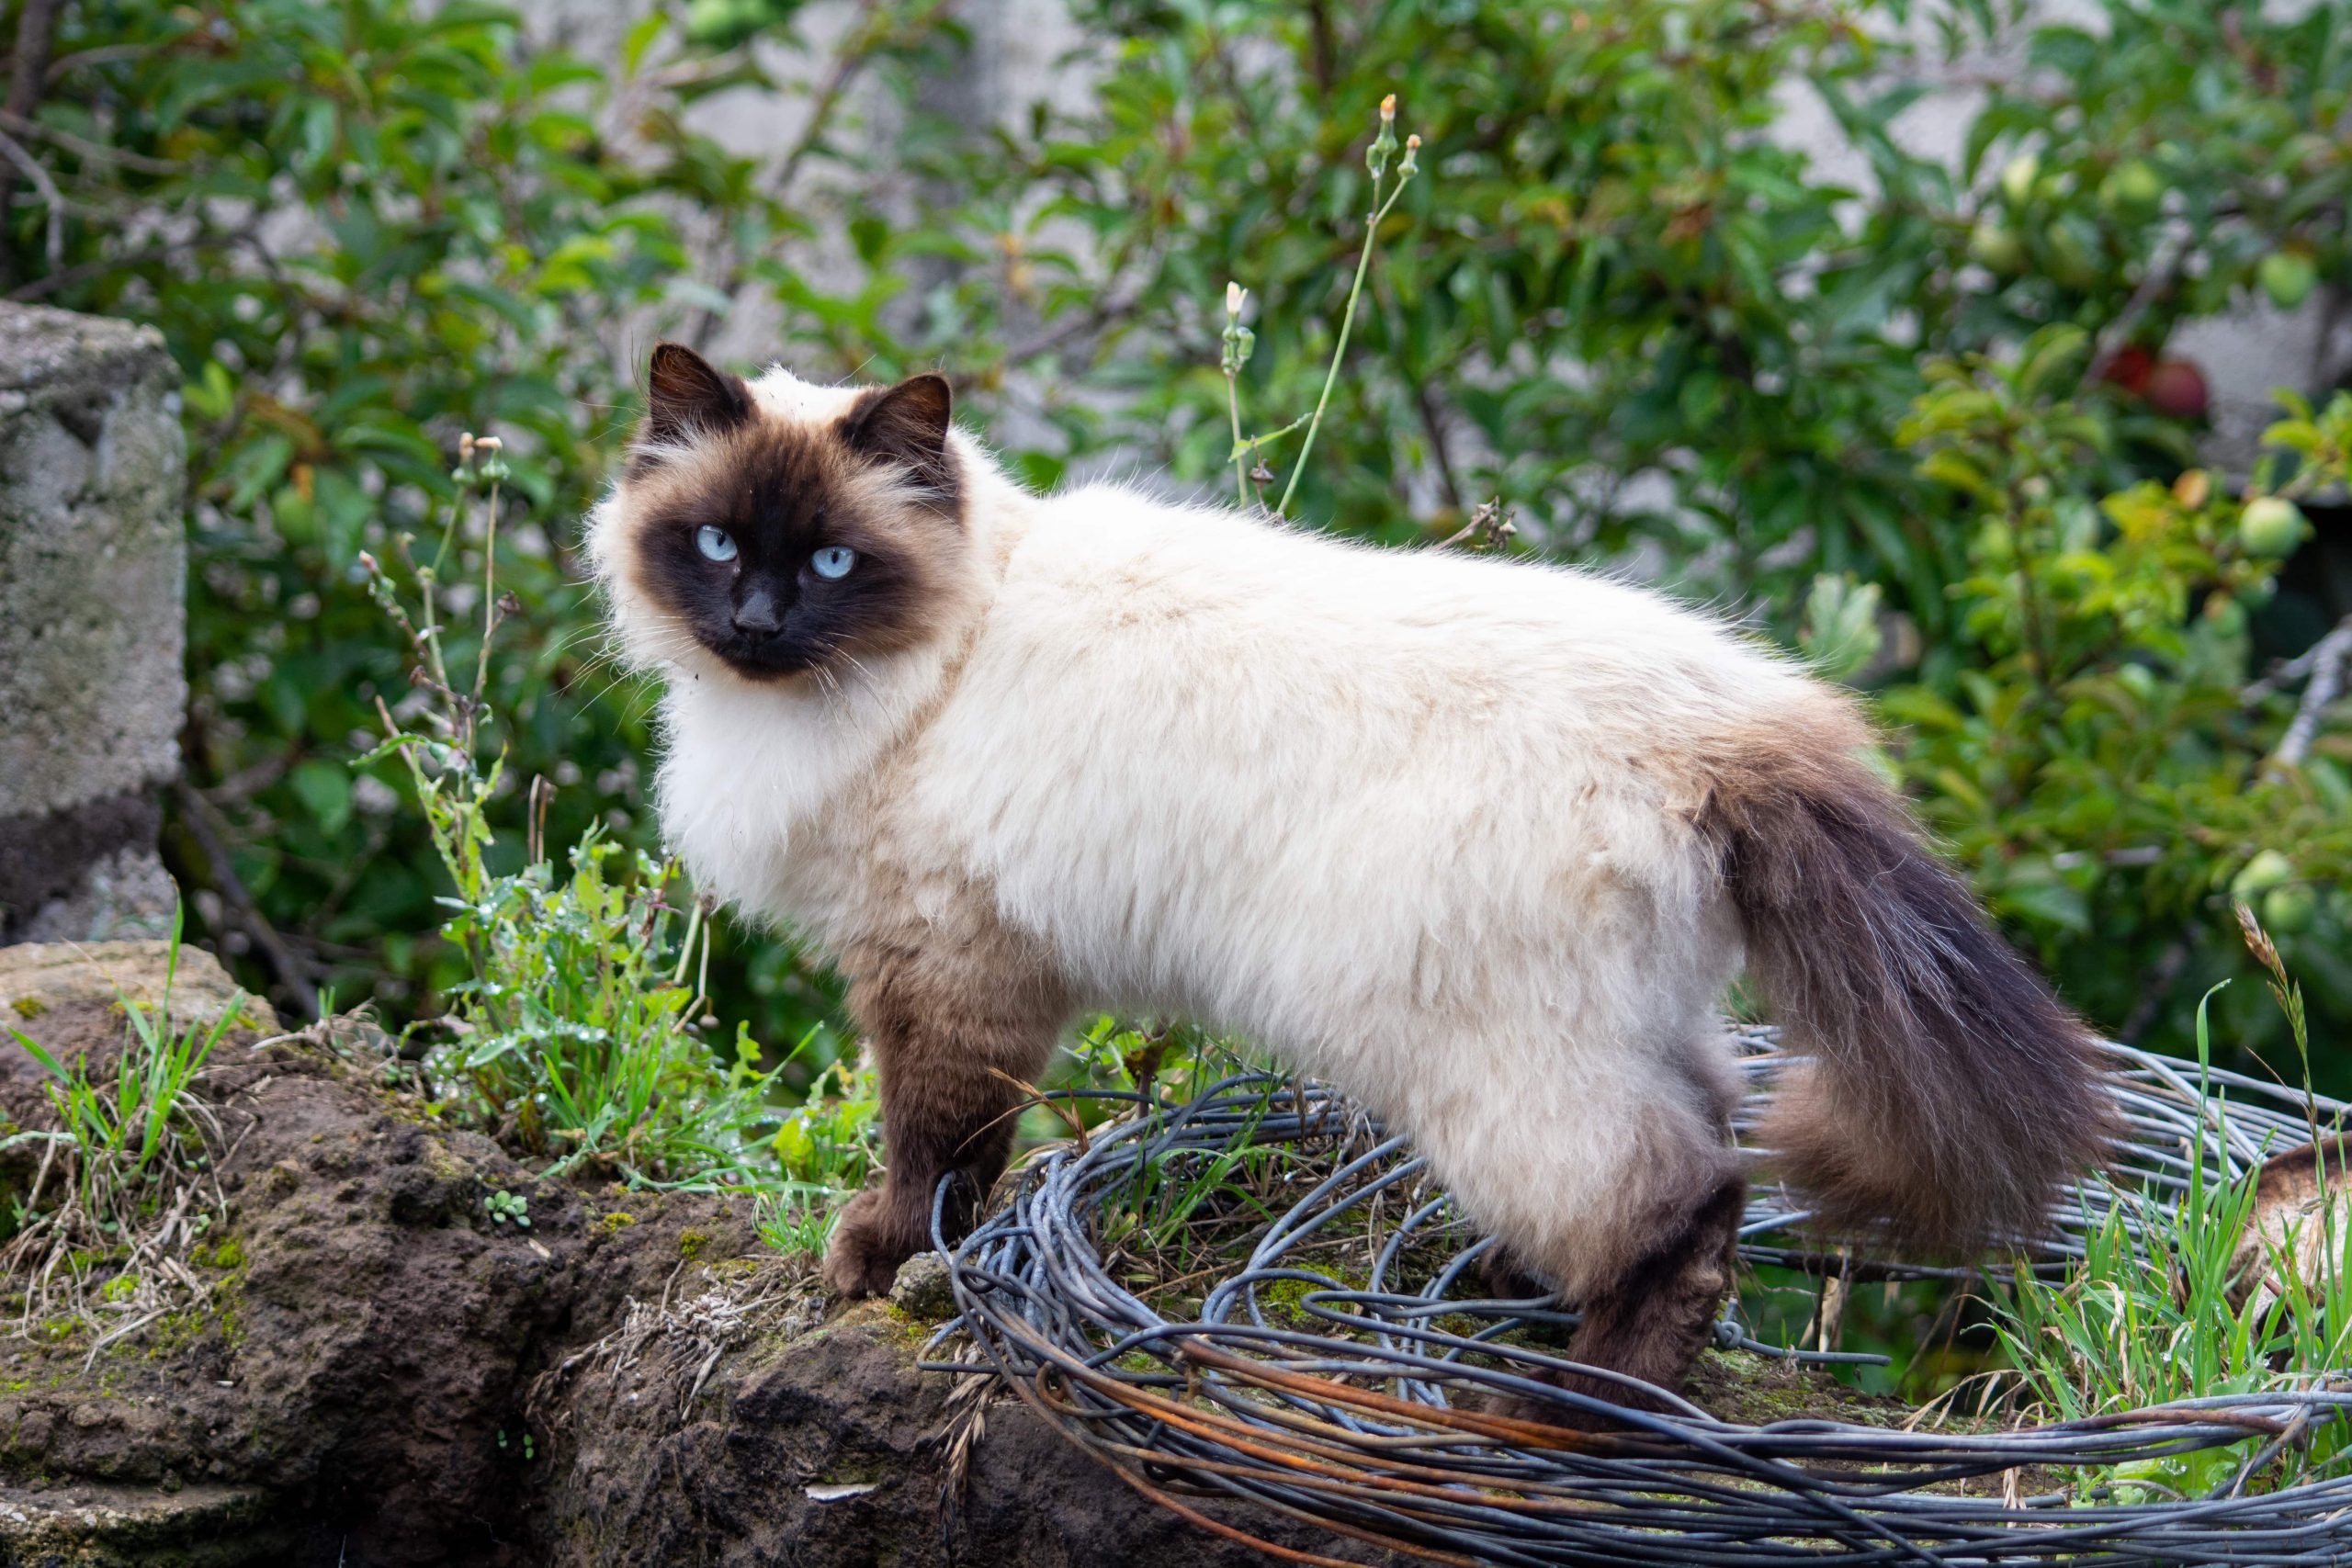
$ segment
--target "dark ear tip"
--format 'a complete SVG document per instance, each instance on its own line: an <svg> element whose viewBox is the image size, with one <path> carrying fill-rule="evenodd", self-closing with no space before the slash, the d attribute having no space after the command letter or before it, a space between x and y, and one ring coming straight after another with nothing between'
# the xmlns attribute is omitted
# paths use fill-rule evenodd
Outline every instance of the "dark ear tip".
<svg viewBox="0 0 2352 1568"><path fill-rule="evenodd" d="M696 432L716 432L741 423L751 412L750 393L741 378L714 367L689 345L667 340L656 344L650 354L646 381L648 405L644 434L654 441L683 439Z"/></svg>
<svg viewBox="0 0 2352 1568"><path fill-rule="evenodd" d="M906 378L894 390L919 401L935 404L943 414L952 407L953 395L951 383L945 374L936 371L922 371Z"/></svg>

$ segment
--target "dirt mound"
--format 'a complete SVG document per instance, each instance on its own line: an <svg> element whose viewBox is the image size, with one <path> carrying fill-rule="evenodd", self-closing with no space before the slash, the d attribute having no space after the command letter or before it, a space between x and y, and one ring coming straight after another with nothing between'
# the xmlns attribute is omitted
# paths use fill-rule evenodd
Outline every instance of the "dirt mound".
<svg viewBox="0 0 2352 1568"><path fill-rule="evenodd" d="M925 1326L895 1306L869 1303L828 1322L803 1269L759 1247L747 1203L557 1181L538 1184L485 1136L435 1123L431 1107L384 1086L377 1059L247 1027L223 1040L201 1089L223 1133L218 1173L230 1213L190 1258L208 1299L104 1345L69 1319L0 1337L0 1560L62 1563L573 1564L699 1562L1244 1564L1261 1556L1202 1534L1123 1486L1007 1399L990 1407L954 1508L941 1490L972 1400L950 1408L951 1377L914 1368ZM123 1035L113 987L158 959L112 951L108 978L75 980L50 963L36 1006L0 985L0 1017L60 1056L108 1059ZM0 1043L0 1114L22 1126L54 1125L37 1071L18 1046ZM529 1229L494 1222L484 1200L495 1191L526 1198ZM0 1303L0 1332L22 1315L21 1300Z"/></svg>
<svg viewBox="0 0 2352 1568"><path fill-rule="evenodd" d="M747 1250L752 1240L745 1206L634 1197L624 1206L559 1184L539 1186L484 1136L413 1121L417 1109L306 1042L263 1044L248 1032L224 1041L204 1089L230 1145L219 1175L233 1206L227 1233L194 1256L211 1299L97 1351L70 1324L35 1325L33 1337L0 1340L0 1466L32 1479L66 1476L174 1489L189 1483L260 1487L317 1529L366 1540L370 1562L527 1562L508 1538L526 1467L521 1397L533 1352L574 1335L602 1333L631 1292L659 1294L690 1230L714 1258ZM50 1009L24 1027L60 1058L116 1050L122 1020L107 1004L80 1000ZM0 1107L24 1125L44 1120L37 1084L14 1074L0 1081ZM493 1223L482 1200L499 1190L528 1199L530 1229Z"/></svg>

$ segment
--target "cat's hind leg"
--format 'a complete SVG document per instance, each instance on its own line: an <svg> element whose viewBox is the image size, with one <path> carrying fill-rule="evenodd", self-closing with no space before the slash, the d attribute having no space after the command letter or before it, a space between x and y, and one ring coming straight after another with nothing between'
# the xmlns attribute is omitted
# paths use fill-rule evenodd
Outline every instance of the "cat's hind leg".
<svg viewBox="0 0 2352 1568"><path fill-rule="evenodd" d="M1736 1237L1747 1191L1743 1166L1729 1139L1728 1118L1736 1096L1724 1044L1712 1039L1670 1051L1570 1052L1548 1080L1419 1109L1438 1113L1413 1130L1440 1177L1497 1240L1508 1261L1555 1283L1564 1303L1583 1314L1566 1353L1573 1360L1674 1391L1708 1341L1716 1314L1733 1281ZM1564 1373L1547 1381L1616 1404L1654 1404L1611 1379ZM1516 1404L1512 1413L1549 1422L1564 1419L1557 1404Z"/></svg>
<svg viewBox="0 0 2352 1568"><path fill-rule="evenodd" d="M1744 1206L1747 1182L1737 1173L1726 1172L1695 1187L1681 1203L1661 1213L1659 1225L1632 1262L1578 1303L1583 1318L1569 1345L1569 1358L1587 1365L1625 1374L1670 1392L1679 1388L1712 1336L1713 1324L1734 1281L1737 1229ZM1645 1407L1656 1403L1611 1380L1565 1373L1556 1379L1563 1387L1617 1404Z"/></svg>

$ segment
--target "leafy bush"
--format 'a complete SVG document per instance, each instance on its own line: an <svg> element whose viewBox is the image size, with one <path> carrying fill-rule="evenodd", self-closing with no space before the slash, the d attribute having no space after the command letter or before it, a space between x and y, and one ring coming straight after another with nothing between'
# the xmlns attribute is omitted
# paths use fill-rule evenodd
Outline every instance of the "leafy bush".
<svg viewBox="0 0 2352 1568"><path fill-rule="evenodd" d="M1488 502L1517 515L1521 548L1629 562L1832 654L1893 631L1872 677L1918 737L1902 748L1905 777L2012 924L2103 1023L2185 1045L2188 1001L2242 959L2212 934L2218 878L2318 893L2298 962L2310 973L2323 1058L2340 1051L2347 984L2318 951L2337 931L2340 852L2304 829L2335 788L2332 739L2284 773L2253 765L2277 739L2283 710L2226 691L2255 672L2229 607L2260 592L2219 534L2213 551L2134 544L2124 515L2183 479L2198 425L2167 370L2177 327L2253 298L2290 299L2347 273L2345 0L2278 20L2251 1L2104 0L2090 25L2038 28L2025 70L1975 115L1957 173L1898 142L1910 36L1923 56L2007 31L1990 5L1758 7L1736 0L1467 0L1362 7L1079 0L1085 107L1000 106L978 130L927 86L957 69L958 35L940 0L862 6L820 65L787 0L656 10L629 32L617 72L531 41L506 13L475 5L120 0L62 8L50 92L8 134L49 174L58 201L28 183L6 218L15 291L158 321L187 375L194 546L187 789L179 792L169 852L215 938L292 1004L371 987L395 1013L430 1013L471 965L459 948L422 936L434 926L438 855L422 824L394 810L390 758L355 781L344 767L402 684L404 649L365 600L362 548L384 557L453 493L443 456L465 428L509 437L515 499L496 527L449 537L445 581L469 587L494 557L496 576L516 596L489 694L507 727L510 777L559 783L547 839L574 843L600 822L613 842L647 849L642 696L596 663L571 525L635 407L622 367L657 332L707 342L733 311L776 321L775 344L806 374L889 374L944 358L972 408L1026 433L1016 468L1038 483L1110 451L1226 486L1239 429L1222 361L1228 325L1255 333L1240 407L1305 412L1330 393L1310 463L1286 446L1267 454L1293 512L1317 524L1402 541L1453 536ZM2046 326L2086 334L2005 427L1967 436L1907 428L1923 363L2016 363L2013 346ZM723 920L709 942L718 1010L783 1040L830 1016L833 994L789 953L733 939ZM1361 128L1396 93L1423 141L1418 175L1376 232L1381 254L1350 318L1350 263L1369 251ZM799 95L808 124L788 145L741 158L686 129L708 95L738 89ZM1999 625L2003 530L2023 541L2037 601L2096 642L2038 671ZM2050 502L1986 500L1905 449L1992 441L2055 471ZM1851 180L1829 176L1774 135L1799 101L1822 107L1852 144ZM524 802L503 798L495 871L519 870ZM2095 570L2113 570L2154 611L2102 604ZM2135 1017L2142 976L2176 974L2158 1011ZM2193 507L2225 534L2226 477ZM1231 322L1220 308L1238 282L1263 311ZM481 605L443 641L461 668Z"/></svg>
<svg viewBox="0 0 2352 1568"><path fill-rule="evenodd" d="M1881 694L1881 710L1900 728L1899 764L1936 826L1998 912L2037 942L2068 994L2109 1028L2186 1038L2195 1022L2195 997L2244 966L2228 895L2259 900L2334 1017L2352 1016L2352 974L2341 957L2352 911L2340 891L2352 869L2352 737L2290 737L2303 705L2255 682L2246 607L2267 602L2296 526L2296 500L2343 486L2352 474L2352 395L2338 394L2323 413L2291 397L2242 497L2200 468L2100 497L2085 486L2115 438L2109 423L2063 395L2088 345L2078 330L2052 327L2037 335L2016 362L1938 366L1902 436L1923 451L1922 471L1967 498L1969 577L1955 587L1958 619L1939 679L1895 685ZM2277 1015L2254 1005L2227 1011L2228 1037L2245 1045L2277 1038Z"/></svg>
<svg viewBox="0 0 2352 1568"><path fill-rule="evenodd" d="M642 840L643 702L598 666L575 528L633 403L627 359L603 334L635 310L673 323L702 300L680 231L692 213L720 212L754 249L796 224L739 160L680 127L685 105L727 83L726 67L608 79L564 49L527 46L512 14L484 5L264 0L234 5L125 1L60 9L50 91L28 131L67 200L56 258L45 258L43 204L19 206L5 234L16 295L153 321L187 373L192 570L186 773L165 848L213 938L263 970L288 1010L308 1012L322 985L417 1012L464 971L454 952L428 940L438 867L421 823L393 812L394 771L349 772L354 739L375 729L375 701L404 691L404 649L368 600L358 554L417 531L456 493L447 456L463 429L500 429L513 474L503 527L453 535L439 565L458 606L494 551L497 581L519 603L492 687L520 774L564 781L548 828L568 842L593 821ZM806 1026L827 998L785 965L762 977L781 994L766 1018ZM888 54L899 33L877 27L859 58ZM452 660L472 660L473 642L461 629L445 638Z"/></svg>
<svg viewBox="0 0 2352 1568"><path fill-rule="evenodd" d="M1885 39L1904 8L1861 4L1763 9L1734 0L1645 0L1600 7L1496 0L1339 14L1258 0L1204 9L1102 0L1083 6L1103 75L1096 106L1004 149L1036 215L999 243L1026 264L1042 309L1099 316L1103 333L1091 380L1136 393L1116 428L1190 477L1213 476L1225 450L1214 302L1235 278L1270 310L1245 389L1283 407L1309 404L1338 316L1335 268L1365 202L1351 134L1393 90L1423 136L1425 176L1389 223L1387 257L1329 427L1335 460L1305 476L1305 514L1402 538L1453 526L1488 493L1502 493L1548 548L1583 554L1653 544L1686 586L1780 603L1781 629L1814 573L1850 570L1887 583L1893 603L1934 633L1965 565L1894 437L1928 357L1981 350L2060 320L2160 347L2171 326L2243 299L2271 253L2309 256L2320 276L2345 276L2343 206L2352 159L2330 128L2351 81L2337 5L2282 25L2243 5L2106 4L2099 44L2075 26L2038 30L2024 82L1995 95L1973 124L1962 176L1897 147L1894 123L1921 95L1898 76L1905 51ZM1971 262L1971 236L2010 206L1992 161L2030 152L2041 169L2015 227L2031 249L2046 229L2080 239L2083 265L1995 275ZM1834 183L1773 136L1798 84L1819 98L1852 144L1874 189ZM2132 158L2148 160L2164 187L2153 204L2102 201L2106 175ZM2185 427L2132 399L2133 439L2185 452ZM1993 30L1991 17L1937 10L1956 48ZM1073 219L1098 241L1091 264L1048 243ZM2137 308L2152 259L2168 264Z"/></svg>

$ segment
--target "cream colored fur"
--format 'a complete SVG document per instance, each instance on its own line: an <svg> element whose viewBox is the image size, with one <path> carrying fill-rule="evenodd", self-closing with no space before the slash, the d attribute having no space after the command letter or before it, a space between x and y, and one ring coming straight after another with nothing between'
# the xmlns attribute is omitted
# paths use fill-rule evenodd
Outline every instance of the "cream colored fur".
<svg viewBox="0 0 2352 1568"><path fill-rule="evenodd" d="M935 643L817 679L755 686L669 629L629 581L626 490L593 516L591 540L624 647L664 677L662 823L702 886L842 956L884 933L952 932L990 919L1027 939L1085 1002L1236 1030L1348 1092L1412 1135L1472 1215L1575 1294L1606 1280L1721 1155L1731 1067L1716 1012L1742 951L1713 852L1696 834L1695 739L1846 721L1838 698L1741 635L1657 594L1577 570L1353 545L1215 507L1171 505L1113 486L1033 498L958 434L968 535L967 598L944 606ZM770 372L753 389L770 416L830 421L854 395Z"/></svg>

